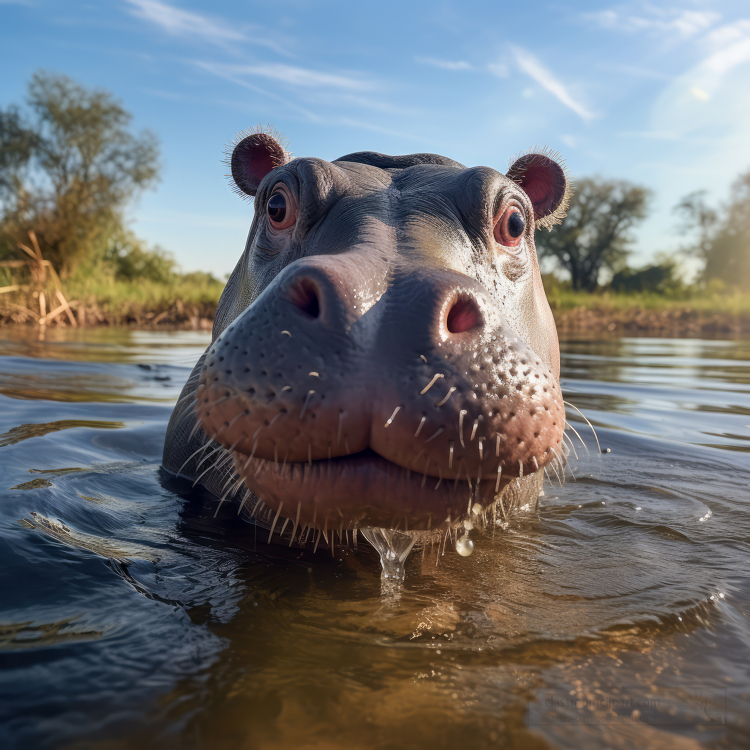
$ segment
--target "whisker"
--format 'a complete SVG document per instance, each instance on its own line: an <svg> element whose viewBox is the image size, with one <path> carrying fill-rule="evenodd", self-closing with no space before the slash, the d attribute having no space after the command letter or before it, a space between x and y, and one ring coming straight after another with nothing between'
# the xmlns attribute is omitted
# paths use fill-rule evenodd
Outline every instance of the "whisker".
<svg viewBox="0 0 750 750"><path fill-rule="evenodd" d="M179 408L181 404L192 398L193 400L195 397L195 392L191 390L191 391L186 394L178 399L175 404L174 409L175 411Z"/></svg>
<svg viewBox="0 0 750 750"><path fill-rule="evenodd" d="M571 429L578 438L583 446L587 451L590 455L588 448L578 432L573 426L574 425L570 424L566 419L566 423L567 427Z"/></svg>
<svg viewBox="0 0 750 750"><path fill-rule="evenodd" d="M235 422L243 416L248 415L250 410L246 409L242 411L229 422L226 429L230 429Z"/></svg>
<svg viewBox="0 0 750 750"><path fill-rule="evenodd" d="M591 429L594 435L600 454L601 452L601 447L595 430L593 426L586 416L582 413L580 409L567 401L563 400L564 404L576 410L582 417Z"/></svg>
<svg viewBox="0 0 750 750"><path fill-rule="evenodd" d="M442 400L435 404L436 407L439 407L445 404L453 393L457 390L456 387L452 386L449 389L448 393L446 395Z"/></svg>
<svg viewBox="0 0 750 750"><path fill-rule="evenodd" d="M391 416L386 422L384 426L386 429L392 423L395 417L402 407L400 405L396 407Z"/></svg>
<svg viewBox="0 0 750 750"><path fill-rule="evenodd" d="M180 467L176 473L179 475L192 458L202 451L205 451L209 443L207 443L202 445L189 456L186 460Z"/></svg>
<svg viewBox="0 0 750 750"><path fill-rule="evenodd" d="M283 506L283 502L280 504L275 517L272 525L270 531L268 539L268 543L272 542L271 541L274 529L279 517L281 510Z"/></svg>
<svg viewBox="0 0 750 750"><path fill-rule="evenodd" d="M293 542L296 531L299 521L301 506L301 502L298 502L297 512L292 531L290 540L289 547L291 547Z"/></svg>
<svg viewBox="0 0 750 750"><path fill-rule="evenodd" d="M205 456L201 460L197 465L196 468L197 469L209 458L220 450L224 450L223 446L219 445L211 451Z"/></svg>
<svg viewBox="0 0 750 750"><path fill-rule="evenodd" d="M228 394L210 403L205 406L206 412L212 408L216 405L224 402L232 398L232 394Z"/></svg>
<svg viewBox="0 0 750 750"><path fill-rule="evenodd" d="M424 389L420 391L420 395L424 395L437 381L439 379L444 377L444 375L439 373L434 375L432 379Z"/></svg>
<svg viewBox="0 0 750 750"><path fill-rule="evenodd" d="M443 432L444 432L444 428L441 427L429 438L425 441L425 444L430 442L437 437Z"/></svg>
<svg viewBox="0 0 750 750"><path fill-rule="evenodd" d="M213 468L215 468L213 464L209 464L205 470L197 477L192 486L195 487L195 486L202 477L209 471Z"/></svg>
<svg viewBox="0 0 750 750"><path fill-rule="evenodd" d="M305 399L299 418L302 419L312 396L315 394L315 390L309 390Z"/></svg>
<svg viewBox="0 0 750 750"><path fill-rule="evenodd" d="M576 458L576 460L579 460L579 458L576 450L572 440L569 436L568 437L564 431L563 433L563 439L567 438L570 444L570 446Z"/></svg>
<svg viewBox="0 0 750 750"><path fill-rule="evenodd" d="M463 421L464 417L467 413L466 409L459 412L459 434L461 446L465 449L465 445L463 437Z"/></svg>
<svg viewBox="0 0 750 750"><path fill-rule="evenodd" d="M419 434L426 421L426 416L423 416L418 427L416 432L415 433L414 437L417 437Z"/></svg>
<svg viewBox="0 0 750 750"><path fill-rule="evenodd" d="M251 494L250 490L248 489L247 489L244 494L243 499L240 505L237 514L239 516L245 504L249 498Z"/></svg>
<svg viewBox="0 0 750 750"><path fill-rule="evenodd" d="M257 439L253 442L253 447L251 453L248 458L244 465L242 470L244 471L248 468L247 467L253 458L256 450L257 448L258 443Z"/></svg>
<svg viewBox="0 0 750 750"><path fill-rule="evenodd" d="M194 436L201 427L202 422L202 418L201 418L199 419L198 419L195 425L191 431L188 437L187 442L189 444Z"/></svg>

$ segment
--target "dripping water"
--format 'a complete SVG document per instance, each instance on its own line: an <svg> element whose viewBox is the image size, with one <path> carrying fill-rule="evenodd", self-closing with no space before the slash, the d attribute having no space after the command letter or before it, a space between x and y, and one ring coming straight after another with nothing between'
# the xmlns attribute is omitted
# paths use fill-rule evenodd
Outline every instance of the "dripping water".
<svg viewBox="0 0 750 750"><path fill-rule="evenodd" d="M417 532L405 532L396 530L374 527L360 529L362 533L379 554L382 568L381 578L384 582L403 581L405 574L404 564L411 550L421 534Z"/></svg>

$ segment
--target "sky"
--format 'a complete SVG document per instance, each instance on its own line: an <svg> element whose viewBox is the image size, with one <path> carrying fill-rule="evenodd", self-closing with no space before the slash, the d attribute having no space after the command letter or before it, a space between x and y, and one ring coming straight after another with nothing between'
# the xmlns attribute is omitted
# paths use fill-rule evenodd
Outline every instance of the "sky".
<svg viewBox="0 0 750 750"><path fill-rule="evenodd" d="M109 89L134 116L134 129L151 129L160 139L163 166L159 186L143 195L128 217L139 236L172 252L184 270L207 270L221 276L231 271L243 250L252 215L252 203L238 198L226 183L223 149L237 131L267 123L285 134L294 155L332 159L357 150L391 153L437 152L470 166L489 166L505 172L512 157L535 146L547 146L562 153L574 178L593 175L628 180L653 189L649 218L638 229L634 266L651 261L657 253L674 252L684 240L674 206L687 193L704 189L715 202L728 199L732 181L750 166L750 3L746 0L659 2L506 2L277 0L269 2L160 0L0 0L0 106L23 102L30 76L39 69L65 74L86 87Z"/></svg>

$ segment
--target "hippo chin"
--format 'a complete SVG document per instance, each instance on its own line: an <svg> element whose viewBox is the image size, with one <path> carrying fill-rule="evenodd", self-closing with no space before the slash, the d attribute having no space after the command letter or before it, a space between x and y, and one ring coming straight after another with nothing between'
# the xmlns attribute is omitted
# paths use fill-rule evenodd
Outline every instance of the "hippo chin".
<svg viewBox="0 0 750 750"><path fill-rule="evenodd" d="M292 540L297 529L352 529L370 527L410 530L444 528L497 502L512 482L515 489L526 483L535 500L544 467L563 456L564 409L559 383L559 346L554 322L543 288L534 247L534 226L549 228L564 215L568 187L565 171L549 153L530 153L515 160L506 176L488 167L469 168L434 153L397 156L362 151L332 161L291 157L271 133L257 131L239 139L228 159L237 190L255 197L255 214L244 252L223 293L214 324L212 344L198 362L183 391L168 428L163 463L167 470L195 480L217 495L236 500L260 522L291 518Z"/></svg>

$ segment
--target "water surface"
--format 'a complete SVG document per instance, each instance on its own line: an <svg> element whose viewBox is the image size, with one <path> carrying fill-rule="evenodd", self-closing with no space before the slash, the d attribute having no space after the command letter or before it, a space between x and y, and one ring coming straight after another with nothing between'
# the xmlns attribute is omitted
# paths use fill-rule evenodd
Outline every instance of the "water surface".
<svg viewBox="0 0 750 750"><path fill-rule="evenodd" d="M49 333L43 342L28 332L0 331L0 368L0 746L5 747L197 748L728 747L750 745L750 583L747 576L750 529L750 342L642 339L570 340L562 343L564 391L595 425L604 455L580 415L568 410L576 452L565 485L548 483L537 507L516 514L509 527L471 531L477 549L469 559L431 549L412 553L401 593L382 592L378 559L363 541L358 550L312 555L267 545L228 505L214 519L215 501L161 474L159 464L166 423L180 388L208 340L204 334L105 330Z"/></svg>

